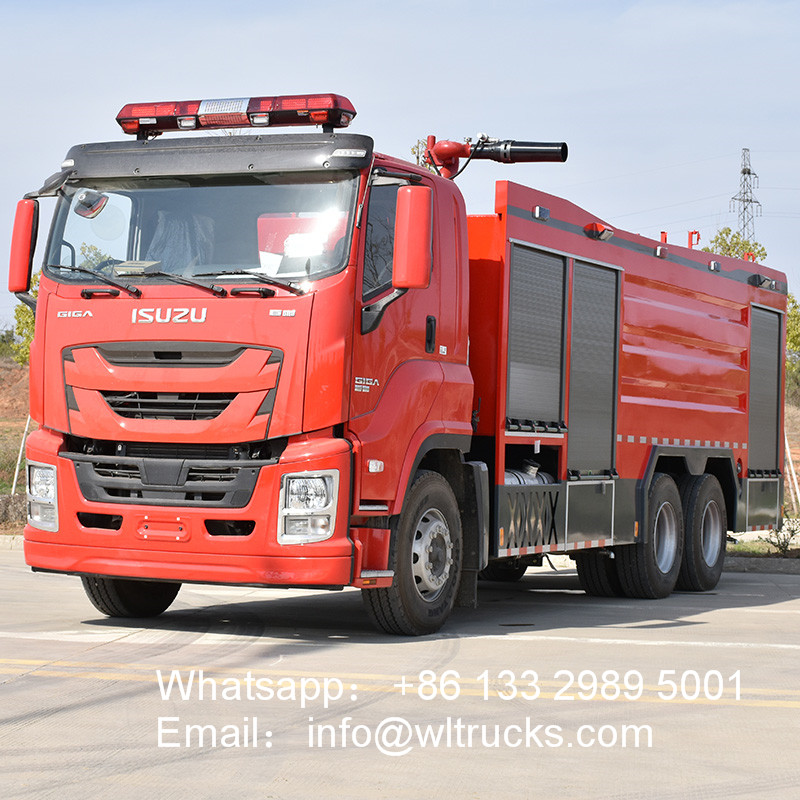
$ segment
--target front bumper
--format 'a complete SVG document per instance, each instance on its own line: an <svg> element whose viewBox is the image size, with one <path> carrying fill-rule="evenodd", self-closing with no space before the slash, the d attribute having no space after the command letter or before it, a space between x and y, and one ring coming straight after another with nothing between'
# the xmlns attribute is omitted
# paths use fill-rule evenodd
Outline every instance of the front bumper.
<svg viewBox="0 0 800 800"><path fill-rule="evenodd" d="M28 460L57 466L58 500L58 531L44 531L27 524L25 531L25 561L36 570L188 582L283 586L339 587L353 583L360 549L349 534L349 503L351 492L351 452L347 441L324 437L302 437L287 446L277 463L261 467L250 501L243 508L191 506L187 507L95 502L85 499L79 486L73 461L58 455L64 439L58 434L41 429L30 435L27 448ZM306 544L278 544L277 532L281 479L284 474L338 470L338 495L333 536L325 541ZM231 534L230 530L249 532Z"/></svg>

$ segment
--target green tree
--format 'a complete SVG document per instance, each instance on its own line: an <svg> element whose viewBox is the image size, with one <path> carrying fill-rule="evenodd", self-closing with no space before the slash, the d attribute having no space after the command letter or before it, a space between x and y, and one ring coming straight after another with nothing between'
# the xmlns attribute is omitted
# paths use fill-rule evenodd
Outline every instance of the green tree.
<svg viewBox="0 0 800 800"><path fill-rule="evenodd" d="M724 227L718 231L711 241L709 246L702 248L703 251L731 257L744 258L746 253L752 253L755 261L762 262L767 258L767 251L759 242L745 239L737 232L733 232L730 227Z"/></svg>
<svg viewBox="0 0 800 800"><path fill-rule="evenodd" d="M34 333L34 314L28 306L21 303L16 306L14 313L15 317L14 333L17 339L11 346L13 353L13 357L20 365L24 366L28 364L30 355L30 347ZM93 269L102 262L108 260L109 256L95 246L84 243L79 247L82 260L79 266L84 269ZM38 292L39 272L32 277L30 294L36 298Z"/></svg>
<svg viewBox="0 0 800 800"><path fill-rule="evenodd" d="M6 328L0 332L0 358L11 357L13 358L14 354L13 346L15 342L14 332L13 328Z"/></svg>
<svg viewBox="0 0 800 800"><path fill-rule="evenodd" d="M415 158L415 162L417 165L425 167L429 172L436 173L436 168L431 164L425 161L425 155L427 148L427 139L419 139L414 146L411 147L411 152Z"/></svg>
<svg viewBox="0 0 800 800"><path fill-rule="evenodd" d="M83 243L80 247L80 253L83 260L78 266L83 269L95 269L101 262L109 260L109 256L103 252L96 246Z"/></svg>
<svg viewBox="0 0 800 800"><path fill-rule="evenodd" d="M15 323L14 330L17 340L11 345L13 352L13 359L25 367L29 361L31 343L34 333L34 313L27 305L21 303L16 306L14 311ZM30 294L35 297L38 293L39 273L32 276Z"/></svg>
<svg viewBox="0 0 800 800"><path fill-rule="evenodd" d="M786 385L786 401L793 405L800 405L800 307L791 292L787 299L786 334L786 375L785 379Z"/></svg>
<svg viewBox="0 0 800 800"><path fill-rule="evenodd" d="M789 292L787 300L788 305L786 322L787 336L787 351L794 352L800 354L800 307L793 295Z"/></svg>

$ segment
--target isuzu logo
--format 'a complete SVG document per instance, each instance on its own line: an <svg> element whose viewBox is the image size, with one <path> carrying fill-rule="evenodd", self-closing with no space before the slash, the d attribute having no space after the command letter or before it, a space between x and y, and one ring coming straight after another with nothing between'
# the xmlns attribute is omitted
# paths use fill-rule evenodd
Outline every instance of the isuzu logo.
<svg viewBox="0 0 800 800"><path fill-rule="evenodd" d="M133 308L131 320L132 324L155 323L205 323L207 308Z"/></svg>

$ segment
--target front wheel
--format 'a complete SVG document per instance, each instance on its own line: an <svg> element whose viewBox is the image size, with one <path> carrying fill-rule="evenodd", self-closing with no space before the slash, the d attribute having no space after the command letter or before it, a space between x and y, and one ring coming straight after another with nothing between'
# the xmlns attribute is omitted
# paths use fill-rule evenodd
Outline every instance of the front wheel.
<svg viewBox="0 0 800 800"><path fill-rule="evenodd" d="M393 528L393 537L389 567L395 572L391 587L362 590L362 596L369 615L376 626L387 633L410 635L421 635L436 632L448 618L454 605L460 577L462 554L462 534L459 510L453 491L447 481L439 473L425 471L419 473L407 493L400 516Z"/></svg>
<svg viewBox="0 0 800 800"><path fill-rule="evenodd" d="M111 617L143 618L158 616L169 607L177 595L182 584L158 581L144 581L92 576L86 576L81 578L84 589L90 601L101 612Z"/></svg>
<svg viewBox="0 0 800 800"><path fill-rule="evenodd" d="M680 569L684 543L682 506L679 491L671 476L657 472L653 477L648 496L648 516L644 542L616 548L617 571L623 591L628 597L652 599L667 597L675 587Z"/></svg>

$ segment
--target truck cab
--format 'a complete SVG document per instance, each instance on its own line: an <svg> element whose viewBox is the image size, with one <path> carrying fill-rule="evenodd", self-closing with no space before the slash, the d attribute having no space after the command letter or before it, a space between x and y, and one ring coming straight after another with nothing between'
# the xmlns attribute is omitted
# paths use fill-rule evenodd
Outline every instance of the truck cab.
<svg viewBox="0 0 800 800"><path fill-rule="evenodd" d="M246 113L247 135L156 139L156 134L187 123L186 107L125 107L119 121L137 140L75 146L43 189L21 201L18 223L30 215L19 258L16 290L27 291L35 228L32 210L43 196L57 199L35 304L36 332L31 351L31 415L39 426L27 443L31 497L25 556L33 569L80 574L91 598L106 611L143 613L154 590L187 581L259 585L382 587L393 581L388 565L391 516L398 514L408 485L422 460L445 448L453 459L470 449L472 382L467 365L467 246L464 202L454 184L419 167L376 154L370 137L332 131L354 114L346 100L335 96L258 99L259 114L272 114L272 124L323 123L324 132L263 135ZM232 123L207 103L194 109L196 128Z"/></svg>

